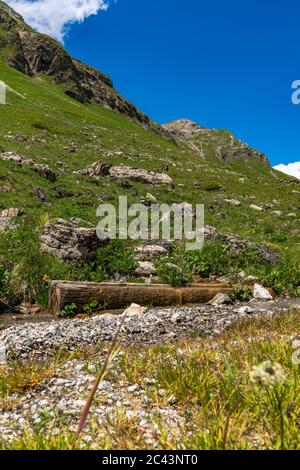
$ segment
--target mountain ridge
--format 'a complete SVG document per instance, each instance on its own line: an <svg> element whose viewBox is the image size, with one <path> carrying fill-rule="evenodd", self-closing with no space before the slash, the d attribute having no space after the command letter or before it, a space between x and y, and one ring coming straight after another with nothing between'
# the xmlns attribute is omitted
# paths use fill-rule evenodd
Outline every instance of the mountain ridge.
<svg viewBox="0 0 300 470"><path fill-rule="evenodd" d="M54 83L62 86L65 93L74 99L82 103L95 103L126 115L135 121L161 135L168 136L164 129L139 110L131 103L125 99L114 89L112 79L107 75L84 63L70 56L66 50L54 39L46 35L34 31L30 26L26 24L23 18L5 3L0 0L0 54L11 67L31 77L50 76Z"/></svg>

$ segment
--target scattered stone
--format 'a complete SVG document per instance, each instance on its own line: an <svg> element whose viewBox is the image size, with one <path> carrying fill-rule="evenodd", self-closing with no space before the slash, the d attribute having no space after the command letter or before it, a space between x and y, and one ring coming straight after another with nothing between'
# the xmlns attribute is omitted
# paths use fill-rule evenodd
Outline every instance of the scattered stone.
<svg viewBox="0 0 300 470"><path fill-rule="evenodd" d="M141 203L147 206L151 206L153 204L157 204L158 202L156 198L150 193L147 193L145 197L142 197L140 201Z"/></svg>
<svg viewBox="0 0 300 470"><path fill-rule="evenodd" d="M56 181L57 177L54 171L50 169L50 167L46 164L42 164L34 163L34 161L30 159L27 159L24 157L14 153L15 152L0 152L0 159L1 159L5 161L9 161L17 164L21 166L29 166L31 167L38 173L42 176L48 179L52 182Z"/></svg>
<svg viewBox="0 0 300 470"><path fill-rule="evenodd" d="M283 212L279 210L277 211L272 211L272 213L271 214L279 217L283 215Z"/></svg>
<svg viewBox="0 0 300 470"><path fill-rule="evenodd" d="M140 315L144 313L147 309L147 307L143 307L137 304L132 303L124 312L123 315L127 316L134 315Z"/></svg>
<svg viewBox="0 0 300 470"><path fill-rule="evenodd" d="M41 189L37 187L38 188L33 188L33 194L34 194L36 199L46 204L50 202L49 201L46 195Z"/></svg>
<svg viewBox="0 0 300 470"><path fill-rule="evenodd" d="M107 176L109 175L109 171L112 166L111 164L99 161L95 162L91 165L80 171L74 172L74 174L80 174L84 176L94 177L103 176Z"/></svg>
<svg viewBox="0 0 300 470"><path fill-rule="evenodd" d="M18 228L18 224L16 223L16 219L24 215L24 212L16 208L9 208L11 209L4 210L1 212L0 217L0 233L16 230Z"/></svg>
<svg viewBox="0 0 300 470"><path fill-rule="evenodd" d="M209 302L209 304L214 306L230 304L233 302L227 294L219 293Z"/></svg>
<svg viewBox="0 0 300 470"><path fill-rule="evenodd" d="M46 224L40 237L41 247L41 251L49 253L64 261L76 263L83 263L93 258L97 249L101 243L106 242L108 238L104 232L102 235L102 239L99 238L99 233L95 229L78 227L78 224L75 220L67 221L63 219L58 219L55 224L49 223Z"/></svg>
<svg viewBox="0 0 300 470"><path fill-rule="evenodd" d="M54 171L50 169L50 167L46 164L34 164L33 167L36 172L47 179L52 182L56 182L57 178L57 177Z"/></svg>
<svg viewBox="0 0 300 470"><path fill-rule="evenodd" d="M24 134L20 133L17 133L14 137L16 141L18 141L23 142L27 140L27 138Z"/></svg>
<svg viewBox="0 0 300 470"><path fill-rule="evenodd" d="M134 253L135 256L138 261L152 261L160 258L167 255L168 254L168 250L162 246L156 245L142 245L135 248Z"/></svg>
<svg viewBox="0 0 300 470"><path fill-rule="evenodd" d="M234 311L240 315L246 315L244 314L250 315L254 313L255 311L252 307L248 306L242 306L244 307L240 307L240 308Z"/></svg>
<svg viewBox="0 0 300 470"><path fill-rule="evenodd" d="M273 300L273 297L267 289L262 286L258 284L255 284L254 286L254 290L253 294L254 300L261 301L261 300L266 301Z"/></svg>
<svg viewBox="0 0 300 470"><path fill-rule="evenodd" d="M231 205L238 207L242 206L241 205L241 202L237 200L233 199L225 199L225 203L226 202Z"/></svg>
<svg viewBox="0 0 300 470"><path fill-rule="evenodd" d="M138 264L138 266L135 272L136 272L137 275L142 276L149 277L147 276L155 275L157 272L155 267L153 263L148 261L139 261Z"/></svg>
<svg viewBox="0 0 300 470"><path fill-rule="evenodd" d="M252 204L249 206L249 207L254 210L257 211L263 212L262 211L264 210L263 207Z"/></svg>

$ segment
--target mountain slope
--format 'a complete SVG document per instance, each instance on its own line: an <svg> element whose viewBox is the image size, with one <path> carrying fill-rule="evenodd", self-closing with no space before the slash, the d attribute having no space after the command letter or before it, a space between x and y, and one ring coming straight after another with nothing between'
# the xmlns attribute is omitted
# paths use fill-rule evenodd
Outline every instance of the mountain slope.
<svg viewBox="0 0 300 470"><path fill-rule="evenodd" d="M62 277L74 279L86 277L88 268L75 268L40 258L38 236L46 222L58 218L81 218L88 227L97 224L96 209L101 202L110 202L117 205L119 195L127 195L129 204L138 202L150 192L159 202L205 204L206 223L226 232L234 232L265 244L276 250L287 260L299 259L300 247L299 242L300 190L299 181L271 169L265 157L234 138L226 131L210 131L194 125L192 134L175 131L168 124L163 134L152 132L152 120L147 126L139 113L133 120L130 112L116 112L107 106L108 95L97 103L95 99L75 100L71 93L66 94L65 82L60 82L60 71L63 75L80 71L87 81L84 88L89 89L93 80L111 94L113 103L120 96L112 89L108 78L99 72L90 73L90 67L70 59L54 41L46 37L46 43L58 48L56 58L50 66L43 56L44 42L17 15L0 3L0 79L8 85L7 104L0 106L0 210L18 208L24 215L20 217L19 230L0 233L0 261L18 280L19 285L27 285L34 281L37 290L44 286L42 279L44 275L54 278ZM80 171L98 161L113 165L123 165L167 174L174 183L174 188L124 179L119 181L103 175L96 179L81 175ZM21 26L33 40L34 60L28 60L29 54L12 54L8 46L7 34L20 36L16 30ZM13 152L33 161L30 165L21 165L1 157L6 152ZM12 68L11 58L26 57L27 70L17 70L16 63ZM42 170L47 164L56 178L44 177ZM46 64L49 72L36 72ZM128 101L120 97L120 106ZM78 86L71 78L72 86ZM163 135L172 136L166 140ZM232 204L233 199L240 205ZM41 40L43 47L38 48Z"/></svg>
<svg viewBox="0 0 300 470"><path fill-rule="evenodd" d="M164 134L163 129L121 96L113 87L113 82L107 75L71 57L57 41L45 35L35 32L24 22L23 18L2 1L0 1L0 55L10 66L23 73L34 77L49 76L53 82L61 86L66 94L83 103L95 103L124 114L142 125L152 129L157 133Z"/></svg>

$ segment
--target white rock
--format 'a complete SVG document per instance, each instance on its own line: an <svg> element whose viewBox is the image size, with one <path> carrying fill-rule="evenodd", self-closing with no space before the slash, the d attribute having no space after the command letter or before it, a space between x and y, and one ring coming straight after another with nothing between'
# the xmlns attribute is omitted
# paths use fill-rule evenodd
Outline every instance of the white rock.
<svg viewBox="0 0 300 470"><path fill-rule="evenodd" d="M236 314L237 313L241 315L247 314L251 314L254 313L254 309L249 306L243 306L236 310Z"/></svg>
<svg viewBox="0 0 300 470"><path fill-rule="evenodd" d="M128 316L131 315L139 315L144 313L147 309L147 307L143 307L137 304L132 303L124 312L124 315Z"/></svg>
<svg viewBox="0 0 300 470"><path fill-rule="evenodd" d="M138 263L138 267L136 270L136 274L143 276L148 276L157 274L156 273L156 269L153 263L147 261L143 262L141 261L139 262Z"/></svg>
<svg viewBox="0 0 300 470"><path fill-rule="evenodd" d="M280 211L272 211L272 215L278 216L282 216L283 214L283 212L279 210Z"/></svg>
<svg viewBox="0 0 300 470"><path fill-rule="evenodd" d="M253 295L255 300L262 300L266 301L269 300L273 300L273 297L267 289L262 286L258 284L255 284L254 286L254 290Z"/></svg>
<svg viewBox="0 0 300 470"><path fill-rule="evenodd" d="M4 343L2 341L0 344L0 365L5 365L7 364L6 353L6 347Z"/></svg>
<svg viewBox="0 0 300 470"><path fill-rule="evenodd" d="M262 212L263 210L263 208L259 206L253 204L249 206L251 209Z"/></svg>
<svg viewBox="0 0 300 470"><path fill-rule="evenodd" d="M241 202L237 200L233 199L225 199L225 203L226 202L231 205L238 207L242 206L241 205Z"/></svg>
<svg viewBox="0 0 300 470"><path fill-rule="evenodd" d="M219 293L208 303L211 305L215 305L213 306L228 304L232 303L232 301L228 295L223 293Z"/></svg>

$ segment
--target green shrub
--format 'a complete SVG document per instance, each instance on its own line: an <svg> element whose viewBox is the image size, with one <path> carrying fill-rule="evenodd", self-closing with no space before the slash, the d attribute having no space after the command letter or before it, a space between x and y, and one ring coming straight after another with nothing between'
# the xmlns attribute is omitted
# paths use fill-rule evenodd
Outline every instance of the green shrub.
<svg viewBox="0 0 300 470"><path fill-rule="evenodd" d="M91 262L90 266L91 270L91 280L98 282L111 278L116 275L125 276L129 276L134 274L137 267L137 264L133 255L133 249L127 245L126 241L117 240L113 240L97 250L95 260Z"/></svg>
<svg viewBox="0 0 300 470"><path fill-rule="evenodd" d="M84 305L82 309L84 312L89 314L101 309L102 307L98 300L93 300L91 301L85 305Z"/></svg>
<svg viewBox="0 0 300 470"><path fill-rule="evenodd" d="M73 304L66 305L63 309L59 311L58 316L61 318L70 318L74 316L75 316L77 307L76 304L72 303Z"/></svg>
<svg viewBox="0 0 300 470"><path fill-rule="evenodd" d="M169 284L175 287L183 286L192 281L192 272L188 264L183 257L177 256L168 257L161 260L156 263L157 272L162 282Z"/></svg>
<svg viewBox="0 0 300 470"><path fill-rule="evenodd" d="M267 265L259 267L254 268L253 273L255 275L261 280L261 282L270 287L279 295L283 294L288 293L293 296L300 297L300 263L293 261L287 261L275 266L269 266Z"/></svg>
<svg viewBox="0 0 300 470"><path fill-rule="evenodd" d="M214 275L221 276L229 273L230 267L230 261L229 257L226 252L226 248L220 243L215 243L213 244L206 244L201 250L193 251L186 252L185 257L189 265L195 274L205 277L209 277L209 275Z"/></svg>
<svg viewBox="0 0 300 470"><path fill-rule="evenodd" d="M246 289L239 287L238 287L234 289L234 290L230 295L231 300L235 302L236 301L242 302L246 302L250 301L253 297L253 294L251 289L247 288Z"/></svg>

